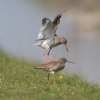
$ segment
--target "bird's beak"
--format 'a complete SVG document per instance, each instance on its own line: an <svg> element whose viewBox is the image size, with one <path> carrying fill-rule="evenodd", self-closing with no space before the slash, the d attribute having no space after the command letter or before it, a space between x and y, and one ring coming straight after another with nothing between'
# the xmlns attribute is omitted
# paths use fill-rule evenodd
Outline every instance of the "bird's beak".
<svg viewBox="0 0 100 100"><path fill-rule="evenodd" d="M68 45L66 44L64 44L66 48L67 52L69 52L68 47Z"/></svg>
<svg viewBox="0 0 100 100"><path fill-rule="evenodd" d="M66 62L72 63L75 64L75 63L67 60Z"/></svg>

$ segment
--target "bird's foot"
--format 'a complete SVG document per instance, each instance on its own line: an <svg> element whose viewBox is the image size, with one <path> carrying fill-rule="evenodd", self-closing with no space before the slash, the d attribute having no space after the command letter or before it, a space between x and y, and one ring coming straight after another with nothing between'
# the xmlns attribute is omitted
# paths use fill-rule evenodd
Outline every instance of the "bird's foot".
<svg viewBox="0 0 100 100"><path fill-rule="evenodd" d="M45 65L49 64L47 63L49 62L44 62Z"/></svg>
<svg viewBox="0 0 100 100"><path fill-rule="evenodd" d="M52 62L56 62L56 60L52 59Z"/></svg>
<svg viewBox="0 0 100 100"><path fill-rule="evenodd" d="M49 79L48 81L48 85L50 83Z"/></svg>

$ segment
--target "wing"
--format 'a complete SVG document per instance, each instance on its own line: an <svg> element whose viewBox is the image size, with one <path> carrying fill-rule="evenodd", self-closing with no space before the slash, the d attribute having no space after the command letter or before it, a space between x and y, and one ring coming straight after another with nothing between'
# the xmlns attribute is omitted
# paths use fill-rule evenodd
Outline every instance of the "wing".
<svg viewBox="0 0 100 100"><path fill-rule="evenodd" d="M55 62L51 62L49 63L46 65L47 64L42 64L38 66L33 67L36 69L41 69L49 71L52 70L57 69L57 68L59 65L59 63Z"/></svg>
<svg viewBox="0 0 100 100"><path fill-rule="evenodd" d="M51 20L47 18L43 18L42 21L42 26L39 32L38 39L41 40L52 38L53 39L54 38L53 29L54 31L54 26Z"/></svg>
<svg viewBox="0 0 100 100"><path fill-rule="evenodd" d="M57 15L53 21L54 27L55 25L53 33L56 37L56 31L58 27L58 26L60 23L61 14L60 14L58 15Z"/></svg>
<svg viewBox="0 0 100 100"><path fill-rule="evenodd" d="M45 70L46 70L50 71L55 70L59 67L59 63L57 61L55 62L50 62L48 67L48 65L46 65Z"/></svg>
<svg viewBox="0 0 100 100"><path fill-rule="evenodd" d="M53 22L54 26L54 31L53 32L56 37L56 31L60 23L60 18L63 16L61 15L67 11L66 9L65 11L64 11L56 16L52 22Z"/></svg>

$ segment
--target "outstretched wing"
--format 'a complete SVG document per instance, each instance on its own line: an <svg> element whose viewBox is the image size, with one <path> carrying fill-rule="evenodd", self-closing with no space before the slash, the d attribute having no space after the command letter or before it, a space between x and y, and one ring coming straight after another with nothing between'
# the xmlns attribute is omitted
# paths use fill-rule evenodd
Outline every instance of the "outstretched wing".
<svg viewBox="0 0 100 100"><path fill-rule="evenodd" d="M60 19L62 15L66 10L56 16L52 22L51 20L47 18L43 18L42 21L42 27L40 29L37 40L51 40L52 41L53 40L55 35L56 35L56 31L60 22Z"/></svg>
<svg viewBox="0 0 100 100"><path fill-rule="evenodd" d="M42 27L40 29L38 37L39 40L43 40L51 38L54 38L53 29L54 31L54 26L51 20L47 18L43 18L42 21Z"/></svg>
<svg viewBox="0 0 100 100"><path fill-rule="evenodd" d="M67 11L66 9L65 11L64 11L56 16L52 22L53 22L54 27L54 31L53 32L56 37L56 31L60 23L60 18L63 16L61 15Z"/></svg>

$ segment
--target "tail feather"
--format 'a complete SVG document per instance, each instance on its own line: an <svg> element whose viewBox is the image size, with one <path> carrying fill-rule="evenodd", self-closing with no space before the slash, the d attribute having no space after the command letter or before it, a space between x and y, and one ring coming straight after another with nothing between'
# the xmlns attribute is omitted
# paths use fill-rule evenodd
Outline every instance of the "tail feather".
<svg viewBox="0 0 100 100"><path fill-rule="evenodd" d="M36 40L34 43L34 45L41 45L42 44L44 40Z"/></svg>
<svg viewBox="0 0 100 100"><path fill-rule="evenodd" d="M36 42L35 40L34 45L40 45L41 43L37 41Z"/></svg>
<svg viewBox="0 0 100 100"><path fill-rule="evenodd" d="M43 69L39 66L34 66L35 69Z"/></svg>
<svg viewBox="0 0 100 100"><path fill-rule="evenodd" d="M43 64L39 66L34 66L35 69L44 69L45 65Z"/></svg>

